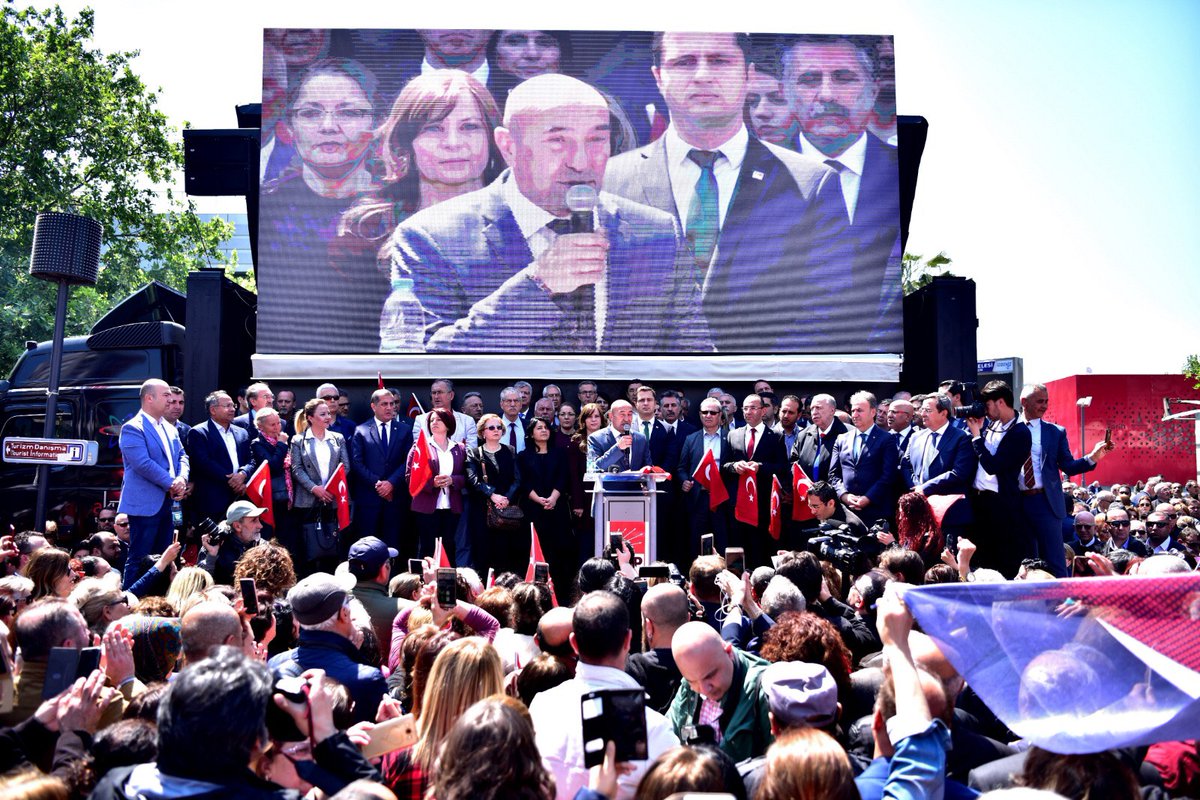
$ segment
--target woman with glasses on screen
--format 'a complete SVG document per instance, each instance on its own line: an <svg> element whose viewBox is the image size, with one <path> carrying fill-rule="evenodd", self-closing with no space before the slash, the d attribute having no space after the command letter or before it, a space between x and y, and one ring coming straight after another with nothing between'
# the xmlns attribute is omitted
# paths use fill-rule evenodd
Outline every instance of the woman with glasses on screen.
<svg viewBox="0 0 1200 800"><path fill-rule="evenodd" d="M509 570L523 576L529 553L529 534L527 524L522 524L516 529L497 529L488 526L488 503L493 504L497 510L518 506L521 478L516 455L512 448L502 442L505 427L500 417L494 414L484 414L478 424L481 442L478 447L468 450L466 468L467 484L470 489L469 500L469 528L476 571L485 576L487 568L494 568L497 575Z"/></svg>

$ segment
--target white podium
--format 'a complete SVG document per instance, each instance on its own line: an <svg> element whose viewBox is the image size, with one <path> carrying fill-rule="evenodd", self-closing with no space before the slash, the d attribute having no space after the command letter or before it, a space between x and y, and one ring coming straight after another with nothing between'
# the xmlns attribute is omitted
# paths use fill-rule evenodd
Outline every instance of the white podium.
<svg viewBox="0 0 1200 800"><path fill-rule="evenodd" d="M664 473L618 472L614 473L591 473L585 477L594 479L592 511L595 523L594 555L601 556L608 543L609 533L619 533L630 543L635 555L634 566L651 563L657 559L656 507L659 483L670 478Z"/></svg>

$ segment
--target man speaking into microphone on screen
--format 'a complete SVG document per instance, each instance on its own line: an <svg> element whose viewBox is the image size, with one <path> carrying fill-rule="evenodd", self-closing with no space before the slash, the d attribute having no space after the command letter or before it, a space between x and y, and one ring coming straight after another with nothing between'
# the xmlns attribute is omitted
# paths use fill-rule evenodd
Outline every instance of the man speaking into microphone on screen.
<svg viewBox="0 0 1200 800"><path fill-rule="evenodd" d="M423 311L427 352L710 352L712 348L699 308L699 288L678 256L680 235L671 215L599 191L610 152L610 115L603 95L585 83L561 74L546 74L521 83L508 95L503 124L494 131L496 142L509 167L490 185L416 214L394 232L393 278L410 278Z"/></svg>

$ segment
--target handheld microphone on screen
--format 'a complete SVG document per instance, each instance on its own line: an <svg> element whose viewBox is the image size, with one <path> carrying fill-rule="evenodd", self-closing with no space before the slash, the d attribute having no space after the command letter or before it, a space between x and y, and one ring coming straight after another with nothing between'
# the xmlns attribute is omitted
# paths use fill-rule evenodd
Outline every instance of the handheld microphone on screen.
<svg viewBox="0 0 1200 800"><path fill-rule="evenodd" d="M595 188L587 184L575 184L567 192L565 196L566 205L570 211L571 233L594 233L593 213L598 201L598 194Z"/></svg>
<svg viewBox="0 0 1200 800"><path fill-rule="evenodd" d="M570 212L570 233L574 234L594 232L594 211L598 202L598 194L595 188L587 184L575 184L568 189L565 196L566 205ZM595 312L595 285L585 285L574 290L568 295L571 313L577 329L581 335L593 330L592 326ZM581 341L580 345L592 350L594 343Z"/></svg>

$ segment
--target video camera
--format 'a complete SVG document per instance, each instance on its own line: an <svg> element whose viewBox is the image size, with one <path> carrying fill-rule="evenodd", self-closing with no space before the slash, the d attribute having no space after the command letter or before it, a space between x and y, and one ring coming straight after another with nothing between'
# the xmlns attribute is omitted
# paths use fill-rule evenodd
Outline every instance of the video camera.
<svg viewBox="0 0 1200 800"><path fill-rule="evenodd" d="M865 573L872 567L871 560L884 549L875 534L888 530L887 521L881 521L875 524L866 535L859 536L854 534L849 525L831 520L821 522L819 529L822 535L811 538L806 548L820 559L829 561L841 570L847 578Z"/></svg>
<svg viewBox="0 0 1200 800"><path fill-rule="evenodd" d="M948 391L950 395L959 395L963 405L953 407L953 416L957 419L982 419L986 417L986 409L985 404L975 398L979 385L975 382L958 382L949 387Z"/></svg>

